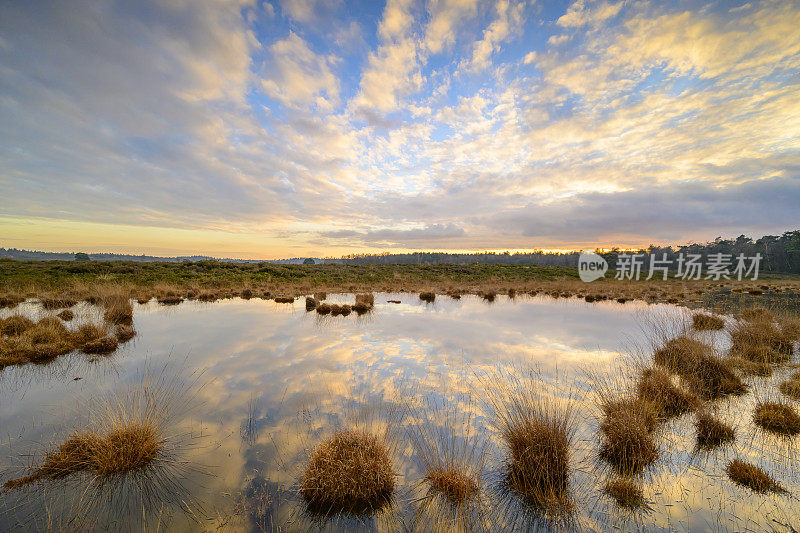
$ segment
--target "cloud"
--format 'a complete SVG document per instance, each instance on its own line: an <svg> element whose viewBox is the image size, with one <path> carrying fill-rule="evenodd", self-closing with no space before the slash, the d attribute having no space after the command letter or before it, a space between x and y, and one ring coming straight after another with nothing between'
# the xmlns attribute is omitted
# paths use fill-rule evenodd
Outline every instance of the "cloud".
<svg viewBox="0 0 800 533"><path fill-rule="evenodd" d="M329 110L339 102L339 78L332 72L331 67L336 61L334 57L321 56L312 51L307 42L295 33L290 33L287 38L279 41L270 46L271 61L266 67L268 77L261 81L265 93L291 107L314 105L323 110Z"/></svg>
<svg viewBox="0 0 800 533"><path fill-rule="evenodd" d="M493 53L498 50L502 42L518 33L521 29L525 4L520 1L498 0L495 4L496 17L483 33L482 38L474 44L472 55L468 68L473 71L483 71L491 65L490 59Z"/></svg>
<svg viewBox="0 0 800 533"><path fill-rule="evenodd" d="M430 16L430 20L427 26L423 46L433 54L438 54L452 47L456 39L456 34L465 21L477 15L478 0L434 0L429 3L428 9Z"/></svg>
<svg viewBox="0 0 800 533"><path fill-rule="evenodd" d="M465 233L463 229L451 223L446 224L430 224L423 227L408 229L380 229L361 232L353 230L337 230L321 232L322 237L337 239L345 239L360 244L382 244L392 246L428 246L435 245L444 239L450 239L463 237Z"/></svg>
<svg viewBox="0 0 800 533"><path fill-rule="evenodd" d="M596 25L616 16L623 7L624 2L620 1L615 3L611 3L603 1L597 2L590 0L577 0L567 9L566 13L557 20L557 24L563 27L570 28L579 27L592 24Z"/></svg>

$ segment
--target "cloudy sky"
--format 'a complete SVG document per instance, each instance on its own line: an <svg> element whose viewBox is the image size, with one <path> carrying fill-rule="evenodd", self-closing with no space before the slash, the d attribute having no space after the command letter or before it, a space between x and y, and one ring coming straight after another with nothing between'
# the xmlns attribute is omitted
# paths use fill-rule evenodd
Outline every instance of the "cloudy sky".
<svg viewBox="0 0 800 533"><path fill-rule="evenodd" d="M718 235L778 233L800 227L800 4L793 0L693 2L688 1L414 0L363 1L341 0L0 0L0 246L54 250L118 251L167 255L198 253L230 257L271 258L384 250L573 248L711 240Z"/></svg>

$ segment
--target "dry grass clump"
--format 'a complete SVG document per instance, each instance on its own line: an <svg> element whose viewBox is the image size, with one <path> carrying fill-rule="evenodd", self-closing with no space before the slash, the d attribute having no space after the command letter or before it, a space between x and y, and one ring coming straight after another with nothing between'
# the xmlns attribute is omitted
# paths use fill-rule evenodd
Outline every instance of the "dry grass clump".
<svg viewBox="0 0 800 533"><path fill-rule="evenodd" d="M25 476L7 481L4 489L16 489L33 483L60 479L78 473L89 473L94 481L103 481L130 474L148 475L152 466L169 463L166 431L169 426L169 411L173 401L179 400L184 407L192 398L176 397L181 391L167 381L160 379L155 386L147 381L127 394L111 397L101 402L89 402L87 409L90 419L70 434L62 444L46 453L40 465Z"/></svg>
<svg viewBox="0 0 800 533"><path fill-rule="evenodd" d="M291 296L276 296L273 300L277 303L293 303L295 300L295 298Z"/></svg>
<svg viewBox="0 0 800 533"><path fill-rule="evenodd" d="M198 301L205 302L212 302L218 300L220 295L214 291L200 291L196 297Z"/></svg>
<svg viewBox="0 0 800 533"><path fill-rule="evenodd" d="M751 376L767 377L771 375L773 371L773 367L769 363L762 361L754 361L736 356L730 356L726 359L726 363L733 369L739 371L742 375Z"/></svg>
<svg viewBox="0 0 800 533"><path fill-rule="evenodd" d="M355 299L355 303L351 309L360 315L365 313L373 309L374 305L374 295L371 293L362 293L360 294L356 294Z"/></svg>
<svg viewBox="0 0 800 533"><path fill-rule="evenodd" d="M735 440L735 434L734 429L712 415L711 413L703 411L704 412L698 412L695 426L697 433L697 438L698 446L705 449L710 449L723 444Z"/></svg>
<svg viewBox="0 0 800 533"><path fill-rule="evenodd" d="M605 485L603 490L605 494L614 499L619 506L626 509L635 509L641 507L646 502L641 488L636 483L629 479L625 478L617 478L608 481Z"/></svg>
<svg viewBox="0 0 800 533"><path fill-rule="evenodd" d="M126 342L133 338L137 334L132 326L122 324L116 327L116 331L115 335L117 339L120 343Z"/></svg>
<svg viewBox="0 0 800 533"><path fill-rule="evenodd" d="M750 307L742 310L741 315L742 319L748 321L773 321L775 317L772 312L762 307Z"/></svg>
<svg viewBox="0 0 800 533"><path fill-rule="evenodd" d="M28 318L21 315L13 315L5 319L0 318L0 335L4 335L15 336L20 335L35 325L35 322Z"/></svg>
<svg viewBox="0 0 800 533"><path fill-rule="evenodd" d="M316 308L317 313L321 315L326 315L330 313L331 311L331 305L327 303L324 302L319 304Z"/></svg>
<svg viewBox="0 0 800 533"><path fill-rule="evenodd" d="M697 313L692 316L693 328L698 331L711 330L720 330L725 327L725 323L724 319L718 316L702 313Z"/></svg>
<svg viewBox="0 0 800 533"><path fill-rule="evenodd" d="M320 302L325 300L327 297L327 293L325 292L315 292L313 295L314 298Z"/></svg>
<svg viewBox="0 0 800 533"><path fill-rule="evenodd" d="M314 297L310 296L307 296L305 300L305 307L306 311L312 311L317 308L320 302Z"/></svg>
<svg viewBox="0 0 800 533"><path fill-rule="evenodd" d="M174 291L167 291L157 296L157 301L164 305L175 305L179 304L183 301L183 297Z"/></svg>
<svg viewBox="0 0 800 533"><path fill-rule="evenodd" d="M395 473L386 444L373 434L360 430L338 430L331 438L319 444L312 453L305 467L302 477L300 492L310 509L324 513L335 513L362 514L376 510L388 503L394 490Z"/></svg>
<svg viewBox="0 0 800 533"><path fill-rule="evenodd" d="M40 302L45 309L50 310L72 307L77 304L77 300L71 296L64 294L59 295L48 295L40 298Z"/></svg>
<svg viewBox="0 0 800 533"><path fill-rule="evenodd" d="M489 291L484 291L479 293L479 296L488 302L494 302L496 298L497 294L496 291L491 290Z"/></svg>
<svg viewBox="0 0 800 533"><path fill-rule="evenodd" d="M740 321L729 330L732 342L731 354L737 356L754 361L765 362L771 364L782 363L790 360L793 354L793 340L790 333L784 331L773 321L765 319L756 319L747 321Z"/></svg>
<svg viewBox="0 0 800 533"><path fill-rule="evenodd" d="M600 449L600 457L605 460L616 469L621 472L632 473L638 472L650 465L658 458L659 450L651 434L656 425L658 408L651 403L640 398L628 398L620 400L612 400L604 398L601 405L604 415L599 427L602 438Z"/></svg>
<svg viewBox="0 0 800 533"><path fill-rule="evenodd" d="M791 405L785 402L773 401L760 401L756 406L754 413L753 419L756 425L768 431L781 435L788 436L792 436L800 433L800 417Z"/></svg>
<svg viewBox="0 0 800 533"><path fill-rule="evenodd" d="M81 351L87 354L98 355L106 355L115 351L118 346L118 341L117 337L107 336L87 342L81 347Z"/></svg>
<svg viewBox="0 0 800 533"><path fill-rule="evenodd" d="M0 294L0 308L12 308L26 300L23 296L13 293L8 293L6 294Z"/></svg>
<svg viewBox="0 0 800 533"><path fill-rule="evenodd" d="M111 324L131 324L133 319L133 309L127 296L123 295L113 295L103 300L102 304L105 310L104 315L105 321Z"/></svg>
<svg viewBox="0 0 800 533"><path fill-rule="evenodd" d="M405 427L417 456L421 462L429 496L435 497L440 496L451 505L464 511L469 502L479 495L481 478L485 459L484 450L484 443L473 436L471 430L471 413L462 419L456 418L453 412L444 414L437 403L425 409L409 410L413 421ZM466 511L458 515L467 515Z"/></svg>
<svg viewBox="0 0 800 533"><path fill-rule="evenodd" d="M65 309L58 313L56 316L62 320L66 322L68 322L74 319L74 312L68 309Z"/></svg>
<svg viewBox="0 0 800 533"><path fill-rule="evenodd" d="M7 481L4 485L4 489L14 489L42 480L56 480L75 473L88 471L99 477L111 477L146 468L157 458L162 445L162 440L156 427L136 423L111 429L101 434L91 432L73 434L55 450L46 454L44 463L28 476Z"/></svg>
<svg viewBox="0 0 800 533"><path fill-rule="evenodd" d="M700 399L693 393L685 391L674 383L671 374L660 368L654 367L643 370L640 374L637 384L637 391L638 397L645 400L655 407L660 416L667 418L681 415L694 409L701 403Z"/></svg>
<svg viewBox="0 0 800 533"><path fill-rule="evenodd" d="M420 300L427 302L425 303L430 303L434 301L435 299L435 293L433 292L421 292L419 295Z"/></svg>
<svg viewBox="0 0 800 533"><path fill-rule="evenodd" d="M669 340L653 354L655 362L670 371L678 374L693 392L704 399L713 399L732 394L743 394L746 390L746 386L739 377L733 371L726 362L715 356L712 347L697 340L686 336L680 336Z"/></svg>
<svg viewBox="0 0 800 533"><path fill-rule="evenodd" d="M537 395L534 384L527 384L517 390L501 385L494 389L495 393L491 398L496 423L508 451L504 476L504 485L518 495L527 504L548 514L561 515L572 508L569 496L570 460L570 451L575 432L575 420L571 404L561 404L554 400Z"/></svg>
<svg viewBox="0 0 800 533"><path fill-rule="evenodd" d="M735 459L728 464L727 471L731 480L740 485L751 489L756 492L785 492L782 486L761 468L737 459Z"/></svg>
<svg viewBox="0 0 800 533"><path fill-rule="evenodd" d="M796 400L800 400L800 371L795 371L790 379L781 383L779 388L782 393Z"/></svg>
<svg viewBox="0 0 800 533"><path fill-rule="evenodd" d="M30 363L42 363L53 359L58 356L68 353L75 348L75 337L64 325L61 321L54 317L47 317L35 323L23 317L11 316L2 323L3 335L0 339L0 368L12 365Z"/></svg>

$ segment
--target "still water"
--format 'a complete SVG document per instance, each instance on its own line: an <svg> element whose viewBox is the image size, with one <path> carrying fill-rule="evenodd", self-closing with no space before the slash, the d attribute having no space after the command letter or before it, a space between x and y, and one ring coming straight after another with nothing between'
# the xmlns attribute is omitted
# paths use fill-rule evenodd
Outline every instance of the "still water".
<svg viewBox="0 0 800 533"><path fill-rule="evenodd" d="M505 453L486 406L486 375L514 377L534 368L542 393L571 401L577 422L570 486L576 514L570 527L577 530L789 531L800 522L800 493L793 442L759 432L751 421L754 398L773 395L790 369L779 370L770 378L747 378L753 392L744 397L718 402L719 416L736 428L737 442L710 453L695 451L692 414L669 422L660 430L661 459L641 479L648 506L637 512L623 511L601 493L609 471L597 459L596 410L592 389L598 378L623 387L622 371L626 358L648 356L650 324L679 319L688 311L674 306L527 297L499 297L492 304L472 295L456 300L441 296L429 305L410 294L375 294L375 310L362 316L333 317L305 311L303 300L281 305L272 301L231 299L212 303L188 302L175 306L133 304L136 337L108 357L93 359L76 352L45 366L10 367L0 372L0 483L22 475L24 469L85 422L96 399L117 397L147 380L171 387L169 429L177 452L170 468L155 479L138 479L124 487L100 486L87 476L77 476L0 494L0 530L62 529L89 530L368 530L391 531L428 530L442 525L441 517L420 503L421 468L403 425L427 416L426 408L448 415L446 423L432 415L426 424L448 424L453 431L477 438L484 456L483 494L468 522L477 530L548 530L549 525L493 490ZM315 443L353 421L389 435L397 476L394 504L371 518L359 519L310 517L296 495L304 458ZM789 493L761 495L735 485L725 475L726 464L736 456L766 468ZM101 318L98 310L84 303L75 306L76 324ZM46 316L36 304L24 304L13 312ZM328 302L352 302L352 295L329 295ZM724 349L725 335L715 334L707 339Z"/></svg>

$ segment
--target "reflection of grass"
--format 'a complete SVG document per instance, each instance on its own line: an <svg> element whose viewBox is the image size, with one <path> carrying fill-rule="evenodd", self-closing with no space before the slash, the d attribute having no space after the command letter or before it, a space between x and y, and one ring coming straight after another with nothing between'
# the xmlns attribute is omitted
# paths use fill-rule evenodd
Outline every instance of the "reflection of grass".
<svg viewBox="0 0 800 533"><path fill-rule="evenodd" d="M387 446L376 436L363 430L340 430L316 447L310 457L303 474L300 492L310 508L325 514L341 512L355 514L369 513L380 508L388 503L394 490L394 470Z"/></svg>
<svg viewBox="0 0 800 533"><path fill-rule="evenodd" d="M626 509L635 509L641 507L645 502L644 496L642 490L633 480L626 478L615 478L606 483L603 490L609 496L614 499L619 506Z"/></svg>
<svg viewBox="0 0 800 533"><path fill-rule="evenodd" d="M761 468L737 459L729 463L727 470L729 477L736 483L757 492L784 492L783 487Z"/></svg>

